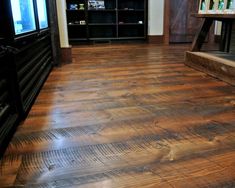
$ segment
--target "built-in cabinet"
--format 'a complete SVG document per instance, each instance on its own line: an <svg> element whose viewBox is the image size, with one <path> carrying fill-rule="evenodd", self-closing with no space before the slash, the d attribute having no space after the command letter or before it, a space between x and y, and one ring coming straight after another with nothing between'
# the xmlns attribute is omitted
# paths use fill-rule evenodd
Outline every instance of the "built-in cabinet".
<svg viewBox="0 0 235 188"><path fill-rule="evenodd" d="M22 0L12 0L8 1L1 1L0 5L1 21L2 28L0 28L0 32L4 40L2 45L7 47L10 54L11 70L13 71L13 75L15 82L14 88L17 95L17 103L19 111L21 117L25 117L29 111L34 100L50 71L52 67L53 60L52 59L52 52L51 35L49 22L48 5L49 5L47 0L30 0L26 1Z"/></svg>
<svg viewBox="0 0 235 188"><path fill-rule="evenodd" d="M0 142L1 154L10 139L12 134L21 120L25 119L39 92L52 68L55 55L52 43L52 36L50 27L50 23L49 17L53 17L49 13L49 6L50 4L48 0L11 0L7 1L0 1L0 83Z"/></svg>
<svg viewBox="0 0 235 188"><path fill-rule="evenodd" d="M122 40L143 39L147 39L147 15L148 5L147 0L106 0L102 1L86 0L67 0L67 19L69 40L70 42L83 41L108 40Z"/></svg>

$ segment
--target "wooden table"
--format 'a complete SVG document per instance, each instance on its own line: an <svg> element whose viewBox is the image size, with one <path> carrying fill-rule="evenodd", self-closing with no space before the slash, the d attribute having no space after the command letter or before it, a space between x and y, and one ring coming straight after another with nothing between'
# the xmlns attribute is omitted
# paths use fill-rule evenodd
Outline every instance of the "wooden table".
<svg viewBox="0 0 235 188"><path fill-rule="evenodd" d="M204 18L203 23L195 37L193 42L191 51L186 51L186 58L185 64L196 69L227 82L235 86L235 21L234 23L235 18L235 14L194 14L192 15L198 18ZM219 51L207 52L201 52L202 45L203 45L205 40L214 21L222 21L222 31L220 44Z"/></svg>

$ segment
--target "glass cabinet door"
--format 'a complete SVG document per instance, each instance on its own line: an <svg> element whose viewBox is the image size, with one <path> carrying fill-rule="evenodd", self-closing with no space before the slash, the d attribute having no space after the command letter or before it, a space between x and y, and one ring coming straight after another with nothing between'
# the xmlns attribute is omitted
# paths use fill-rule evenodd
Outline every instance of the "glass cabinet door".
<svg viewBox="0 0 235 188"><path fill-rule="evenodd" d="M47 11L46 0L37 0L37 10L38 14L39 24L40 29L44 29L48 27L48 22Z"/></svg>
<svg viewBox="0 0 235 188"><path fill-rule="evenodd" d="M14 24L14 26L15 34L17 35L29 32L36 30L35 16L34 11L34 7L33 0L11 0L11 6Z"/></svg>

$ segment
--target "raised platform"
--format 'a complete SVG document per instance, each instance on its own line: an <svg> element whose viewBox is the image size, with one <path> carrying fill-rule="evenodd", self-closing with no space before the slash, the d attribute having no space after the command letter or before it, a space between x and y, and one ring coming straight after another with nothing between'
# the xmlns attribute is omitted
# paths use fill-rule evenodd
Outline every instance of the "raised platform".
<svg viewBox="0 0 235 188"><path fill-rule="evenodd" d="M212 76L222 80L226 82L235 86L235 55L233 54L226 53L220 52L210 52L212 53L204 52L193 52L187 51L185 55L185 64L191 67L204 72Z"/></svg>

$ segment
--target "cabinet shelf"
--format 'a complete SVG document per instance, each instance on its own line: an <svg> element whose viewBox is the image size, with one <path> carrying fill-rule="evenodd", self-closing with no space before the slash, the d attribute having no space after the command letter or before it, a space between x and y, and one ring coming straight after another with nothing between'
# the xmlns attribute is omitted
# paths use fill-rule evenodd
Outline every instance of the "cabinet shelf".
<svg viewBox="0 0 235 188"><path fill-rule="evenodd" d="M142 9L118 9L119 12L143 12L146 10Z"/></svg>
<svg viewBox="0 0 235 188"><path fill-rule="evenodd" d="M87 25L88 24L68 24L68 26L78 26L83 27Z"/></svg>
<svg viewBox="0 0 235 188"><path fill-rule="evenodd" d="M69 41L75 41L73 42L78 41L87 41L87 38L70 38Z"/></svg>
<svg viewBox="0 0 235 188"><path fill-rule="evenodd" d="M85 12L85 8L84 10L74 10L66 9L67 12Z"/></svg>
<svg viewBox="0 0 235 188"><path fill-rule="evenodd" d="M90 23L87 25L92 26L114 26L117 24L115 23Z"/></svg>
<svg viewBox="0 0 235 188"><path fill-rule="evenodd" d="M117 10L115 9L89 9L88 12L114 12Z"/></svg>
<svg viewBox="0 0 235 188"><path fill-rule="evenodd" d="M140 26L144 26L144 24L134 23L120 23L117 25L122 26L138 26L136 25Z"/></svg>
<svg viewBox="0 0 235 188"><path fill-rule="evenodd" d="M145 39L145 37L120 37L118 38L123 40L134 39L140 39L138 40L142 39Z"/></svg>
<svg viewBox="0 0 235 188"><path fill-rule="evenodd" d="M116 37L102 37L96 38L92 37L94 38L90 38L90 40L114 40L118 38Z"/></svg>

